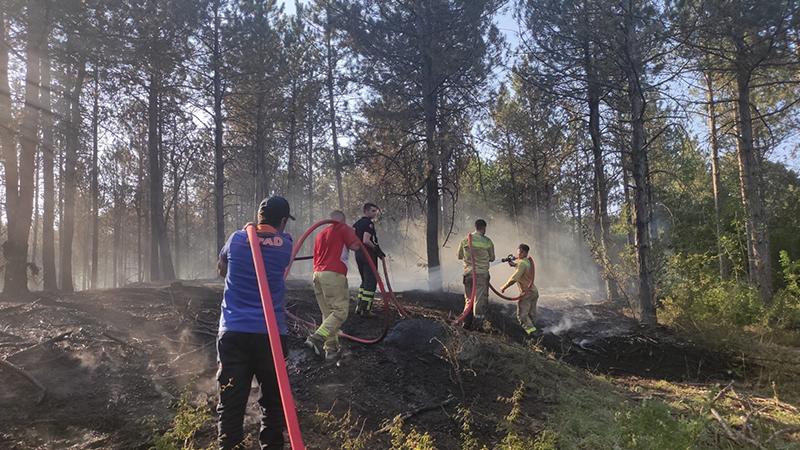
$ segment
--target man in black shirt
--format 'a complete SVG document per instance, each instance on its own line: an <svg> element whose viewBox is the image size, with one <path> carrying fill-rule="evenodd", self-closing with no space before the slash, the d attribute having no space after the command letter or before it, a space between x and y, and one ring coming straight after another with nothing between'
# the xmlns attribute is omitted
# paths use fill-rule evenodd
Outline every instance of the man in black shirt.
<svg viewBox="0 0 800 450"><path fill-rule="evenodd" d="M372 203L366 203L363 207L363 216L353 225L356 235L363 243L374 264L377 266L377 259L385 257L385 255L379 247L374 225L373 220L378 215L379 210L378 206ZM356 313L360 315L367 315L371 314L373 300L374 300L377 282L375 275L372 271L368 262L365 258L364 253L360 251L356 253L356 260L362 281L359 291L356 308Z"/></svg>

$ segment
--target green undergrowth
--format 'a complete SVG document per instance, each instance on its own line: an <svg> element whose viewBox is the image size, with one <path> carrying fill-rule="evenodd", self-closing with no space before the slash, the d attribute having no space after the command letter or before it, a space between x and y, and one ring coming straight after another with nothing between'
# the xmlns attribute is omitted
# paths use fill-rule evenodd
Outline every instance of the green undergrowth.
<svg viewBox="0 0 800 450"><path fill-rule="evenodd" d="M176 406L176 412L169 429L162 433L156 432L152 440L152 444L148 450L194 450L204 447L195 443L195 438L199 431L205 427L209 426L212 419L208 407L205 403L201 404L195 404L192 400L192 396L190 390L185 390L181 395Z"/></svg>
<svg viewBox="0 0 800 450"><path fill-rule="evenodd" d="M501 373L527 387L527 394L553 407L548 408L544 430L535 435L521 438L546 440L549 446L541 448L586 449L610 448L631 449L722 449L753 448L785 449L800 448L800 414L796 408L774 396L768 397L756 395L732 385L723 390L720 386L695 386L688 390L680 384L663 381L652 382L637 379L628 383L609 377L595 376L573 368L557 360L535 345L526 348L497 339L481 339L468 346L462 365L479 374ZM520 447L494 447L499 448L534 448L530 442Z"/></svg>

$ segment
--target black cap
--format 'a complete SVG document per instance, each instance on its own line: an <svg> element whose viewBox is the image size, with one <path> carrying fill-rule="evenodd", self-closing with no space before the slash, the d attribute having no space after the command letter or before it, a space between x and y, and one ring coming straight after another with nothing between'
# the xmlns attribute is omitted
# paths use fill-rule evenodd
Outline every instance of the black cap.
<svg viewBox="0 0 800 450"><path fill-rule="evenodd" d="M290 213L290 207L289 203L285 198L278 196L274 196L263 199L259 206L259 212L262 217L277 218L282 218L287 217L293 220L296 220Z"/></svg>

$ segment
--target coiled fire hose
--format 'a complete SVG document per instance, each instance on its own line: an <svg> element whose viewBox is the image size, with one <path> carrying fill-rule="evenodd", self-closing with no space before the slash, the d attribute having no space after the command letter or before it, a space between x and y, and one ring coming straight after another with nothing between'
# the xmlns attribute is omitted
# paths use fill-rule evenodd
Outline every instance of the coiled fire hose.
<svg viewBox="0 0 800 450"><path fill-rule="evenodd" d="M386 281L386 286L372 258L363 243L360 248L376 279L382 294L384 318L384 325L382 331L378 336L371 338L366 338L349 335L341 331L337 335L351 341L364 344L374 344L380 342L386 335L391 324L390 305L394 307L402 317L408 315L403 307L398 302L389 282L388 275L388 271L385 259L382 260L383 270ZM289 265L286 270L285 277L289 275L292 265L304 243L314 230L324 225L340 223L334 220L326 219L315 223L308 228L295 243ZM287 316L298 323L310 329L316 329L317 325L311 322L306 321L287 311Z"/></svg>
<svg viewBox="0 0 800 450"><path fill-rule="evenodd" d="M274 312L272 299L266 274L260 245L254 223L249 223L245 226L253 258L265 320L267 325L267 331L284 414L292 450L306 450L302 437L294 400L288 376L276 318Z"/></svg>

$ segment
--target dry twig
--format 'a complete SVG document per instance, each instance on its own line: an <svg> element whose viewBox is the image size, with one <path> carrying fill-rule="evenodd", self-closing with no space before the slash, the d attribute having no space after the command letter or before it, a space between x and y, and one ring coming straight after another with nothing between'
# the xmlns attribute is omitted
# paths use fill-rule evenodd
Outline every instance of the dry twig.
<svg viewBox="0 0 800 450"><path fill-rule="evenodd" d="M43 347L60 341L65 339L70 336L74 332L71 330L51 338L18 351L8 356L6 359L11 359L17 357L22 354L26 353L35 349Z"/></svg>

